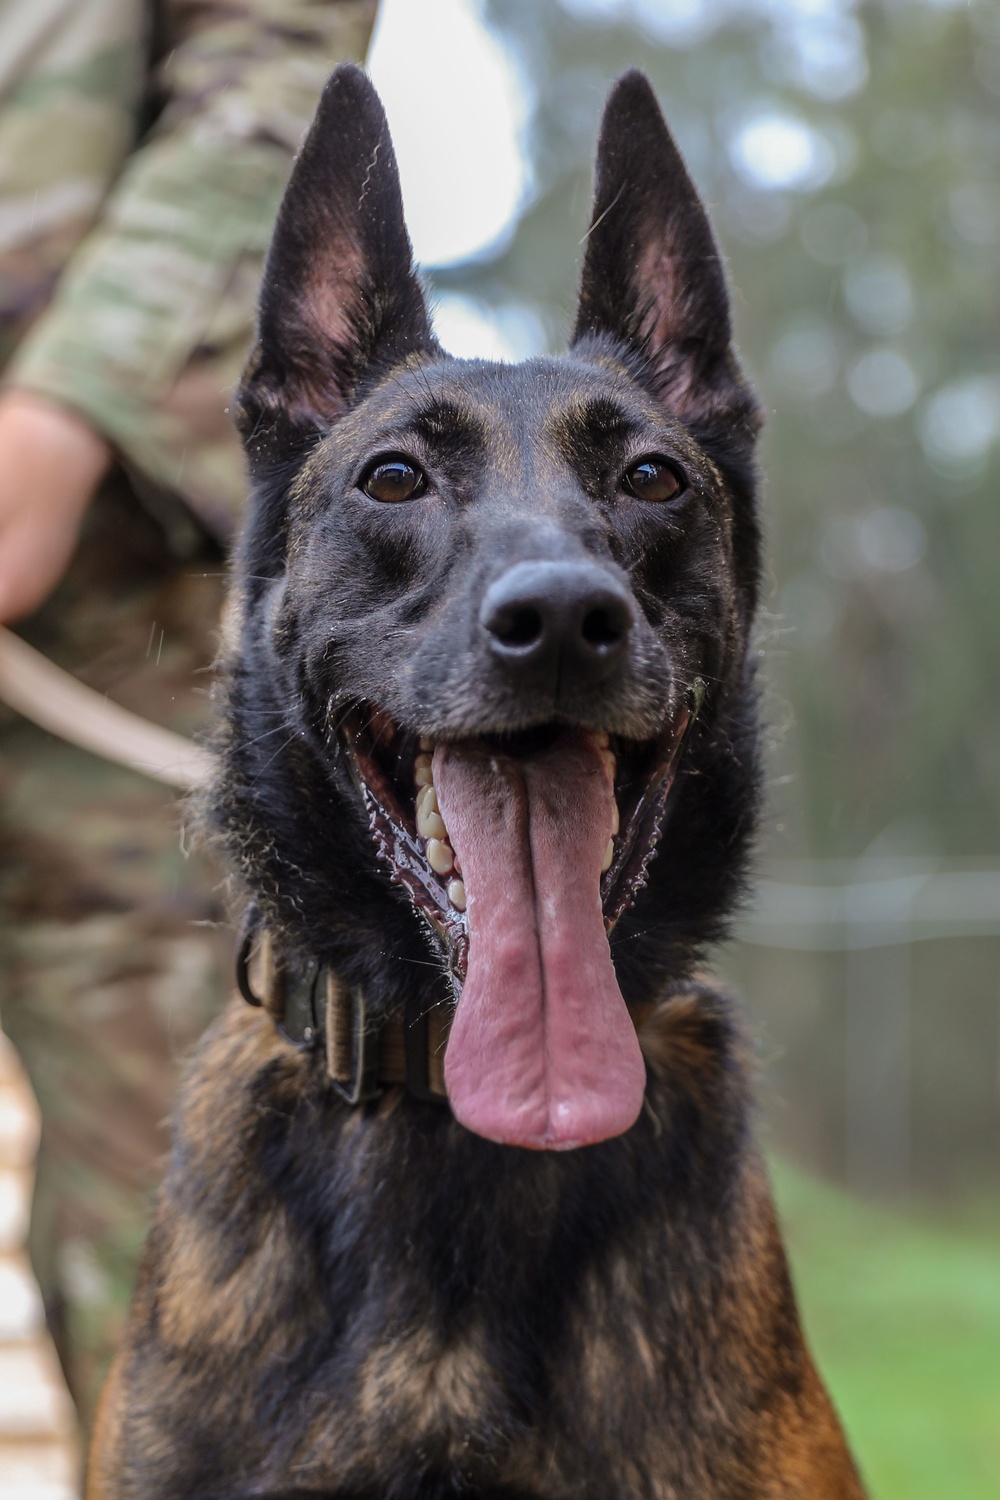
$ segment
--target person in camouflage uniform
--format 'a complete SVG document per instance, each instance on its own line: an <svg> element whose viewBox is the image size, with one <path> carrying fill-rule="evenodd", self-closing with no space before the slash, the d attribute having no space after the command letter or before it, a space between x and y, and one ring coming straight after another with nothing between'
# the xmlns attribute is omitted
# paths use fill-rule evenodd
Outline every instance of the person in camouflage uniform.
<svg viewBox="0 0 1000 1500"><path fill-rule="evenodd" d="M365 56L376 0L4 0L0 19L0 620L23 619L24 636L80 678L144 716L191 735L204 725L225 547L237 524L244 487L242 460L227 414L228 398L249 345L261 261L290 164L332 65ZM162 787L78 751L0 709L0 1016L30 1070L45 1121L32 1235L33 1257L74 1395L87 1415L121 1328L179 1061L228 988L232 938L220 932L223 905L216 877L185 848L177 806Z"/></svg>

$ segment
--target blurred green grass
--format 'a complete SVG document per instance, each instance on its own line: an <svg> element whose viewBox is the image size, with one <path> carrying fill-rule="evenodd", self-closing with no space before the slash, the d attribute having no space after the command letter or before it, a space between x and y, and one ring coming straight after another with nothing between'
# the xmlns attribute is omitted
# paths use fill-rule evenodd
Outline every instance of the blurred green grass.
<svg viewBox="0 0 1000 1500"><path fill-rule="evenodd" d="M807 1334L818 1363L840 1413L873 1500L997 1500L1000 1495L1000 1213L987 1209L937 1221L876 1208L779 1163L774 1168L775 1186Z"/></svg>

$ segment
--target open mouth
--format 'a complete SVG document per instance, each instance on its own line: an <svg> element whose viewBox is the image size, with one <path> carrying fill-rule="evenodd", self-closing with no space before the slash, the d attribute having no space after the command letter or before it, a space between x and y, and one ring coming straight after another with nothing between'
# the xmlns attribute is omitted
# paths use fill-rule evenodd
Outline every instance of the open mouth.
<svg viewBox="0 0 1000 1500"><path fill-rule="evenodd" d="M646 1070L611 961L608 935L642 886L658 840L666 801L697 706L693 698L679 710L659 738L642 742L566 726L546 725L522 733L435 742L406 733L382 709L360 706L343 725L342 737L379 853L444 946L458 1000L445 1057L445 1081L453 1112L464 1125L491 1140L537 1148L562 1149L603 1140L630 1128L642 1106Z"/></svg>

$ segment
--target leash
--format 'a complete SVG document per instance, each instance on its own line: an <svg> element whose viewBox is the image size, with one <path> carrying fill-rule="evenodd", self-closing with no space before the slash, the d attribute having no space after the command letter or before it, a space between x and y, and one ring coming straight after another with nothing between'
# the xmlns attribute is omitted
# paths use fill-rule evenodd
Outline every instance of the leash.
<svg viewBox="0 0 1000 1500"><path fill-rule="evenodd" d="M156 725L127 710L77 680L5 627L0 626L0 699L45 730L84 749L175 788L188 789L205 783L213 761L208 752L189 739Z"/></svg>

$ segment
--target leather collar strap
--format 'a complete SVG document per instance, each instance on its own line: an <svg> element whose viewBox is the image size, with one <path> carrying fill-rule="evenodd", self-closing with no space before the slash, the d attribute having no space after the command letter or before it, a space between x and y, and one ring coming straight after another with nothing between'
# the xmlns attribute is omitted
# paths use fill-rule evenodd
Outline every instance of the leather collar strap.
<svg viewBox="0 0 1000 1500"><path fill-rule="evenodd" d="M248 923L242 935L236 962L237 985L245 1001L268 1011L281 1033L294 1045L310 1050L323 1046L330 1080L345 1102L355 1105L377 1098L385 1085L402 1084L418 1099L447 1104L442 1062L451 1017L439 1006L407 1023L394 1017L376 1022L368 1013L362 989L349 986L330 969L311 958L279 952L270 932Z"/></svg>

